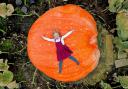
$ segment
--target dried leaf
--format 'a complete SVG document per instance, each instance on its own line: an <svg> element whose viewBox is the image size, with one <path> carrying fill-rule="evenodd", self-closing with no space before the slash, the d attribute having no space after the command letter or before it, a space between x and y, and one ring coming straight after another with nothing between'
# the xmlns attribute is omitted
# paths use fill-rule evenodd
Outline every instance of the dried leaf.
<svg viewBox="0 0 128 89"><path fill-rule="evenodd" d="M14 11L14 8L12 4L7 4L6 6L6 3L0 3L0 16L4 18L7 16L11 16Z"/></svg>
<svg viewBox="0 0 128 89"><path fill-rule="evenodd" d="M7 4L7 10L6 14L7 16L11 16L14 11L14 8L12 4Z"/></svg>
<svg viewBox="0 0 128 89"><path fill-rule="evenodd" d="M8 67L7 62L6 60L4 64L3 59L0 59L0 71L3 71L8 70L9 66Z"/></svg>
<svg viewBox="0 0 128 89"><path fill-rule="evenodd" d="M128 53L128 49L125 49L125 52Z"/></svg>
<svg viewBox="0 0 128 89"><path fill-rule="evenodd" d="M6 86L10 89L19 88L19 84L17 83L15 82L17 81L14 81L10 83Z"/></svg>
<svg viewBox="0 0 128 89"><path fill-rule="evenodd" d="M126 56L128 56L126 52L120 51L118 51L118 59L123 59L128 57Z"/></svg>
<svg viewBox="0 0 128 89"><path fill-rule="evenodd" d="M115 63L115 67L118 68L126 66L128 66L128 59L119 59L121 60L116 60Z"/></svg>
<svg viewBox="0 0 128 89"><path fill-rule="evenodd" d="M112 35L105 35L104 42L105 44L104 49L105 57L107 61L106 60L106 64L111 65L115 64L114 63L114 57L113 48Z"/></svg>
<svg viewBox="0 0 128 89"><path fill-rule="evenodd" d="M6 3L0 3L0 17L1 15L4 19L6 16L6 10L7 12L6 7Z"/></svg>
<svg viewBox="0 0 128 89"><path fill-rule="evenodd" d="M3 63L3 59L0 59L0 63Z"/></svg>

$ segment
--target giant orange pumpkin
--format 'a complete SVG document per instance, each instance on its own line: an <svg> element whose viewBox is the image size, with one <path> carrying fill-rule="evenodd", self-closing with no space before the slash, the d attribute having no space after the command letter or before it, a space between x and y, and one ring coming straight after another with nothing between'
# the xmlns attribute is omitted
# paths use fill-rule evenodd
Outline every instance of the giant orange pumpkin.
<svg viewBox="0 0 128 89"><path fill-rule="evenodd" d="M97 44L97 34L96 23L93 17L87 11L76 5L68 4L69 5L59 6L49 10L41 16L36 21L32 26L29 32L28 37L28 45L27 50L31 61L35 67L44 73L48 76L56 80L67 82L74 81L78 80L86 76L92 71L94 70L98 63L99 57L99 52ZM73 51L73 56L77 58L80 63L80 65L75 65L77 64L70 60L68 58L64 60L61 74L58 73L58 63L57 59L55 43L49 42L42 39L41 36L45 36L51 38L52 38L52 33L55 28L59 29L59 32L63 35L69 31L69 30L74 29L75 31L68 37L65 40L66 45Z"/></svg>

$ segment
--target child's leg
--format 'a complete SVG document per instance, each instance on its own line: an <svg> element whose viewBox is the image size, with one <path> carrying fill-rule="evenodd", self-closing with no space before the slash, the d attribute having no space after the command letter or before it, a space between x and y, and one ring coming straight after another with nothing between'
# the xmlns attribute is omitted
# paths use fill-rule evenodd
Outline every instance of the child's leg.
<svg viewBox="0 0 128 89"><path fill-rule="evenodd" d="M79 61L74 57L72 56L70 56L68 57L79 65Z"/></svg>
<svg viewBox="0 0 128 89"><path fill-rule="evenodd" d="M62 71L62 65L63 61L61 59L59 62L59 73L63 72Z"/></svg>

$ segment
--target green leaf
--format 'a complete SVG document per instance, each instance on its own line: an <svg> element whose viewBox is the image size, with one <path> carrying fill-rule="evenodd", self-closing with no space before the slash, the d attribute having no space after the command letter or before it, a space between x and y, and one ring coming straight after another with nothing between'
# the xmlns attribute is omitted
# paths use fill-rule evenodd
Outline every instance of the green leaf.
<svg viewBox="0 0 128 89"><path fill-rule="evenodd" d="M118 76L119 80L119 81L121 85L124 89L128 89L128 76Z"/></svg>
<svg viewBox="0 0 128 89"><path fill-rule="evenodd" d="M116 17L116 20L117 30L119 38L121 38L121 40L125 40L123 41L128 40L128 13L122 12L123 13L118 13Z"/></svg>
<svg viewBox="0 0 128 89"><path fill-rule="evenodd" d="M3 78L3 74L1 72L0 74L0 82L2 82Z"/></svg>
<svg viewBox="0 0 128 89"><path fill-rule="evenodd" d="M17 14L24 15L24 11L23 13L22 10L20 8L16 7L15 10Z"/></svg>
<svg viewBox="0 0 128 89"><path fill-rule="evenodd" d="M122 5L122 8L126 10L128 10L128 0L125 0Z"/></svg>
<svg viewBox="0 0 128 89"><path fill-rule="evenodd" d="M116 46L119 50L120 51L124 51L122 50L128 49L128 41L122 41L119 37L115 37L114 40L114 44L116 44Z"/></svg>
<svg viewBox="0 0 128 89"><path fill-rule="evenodd" d="M109 6L109 10L112 12L116 12L120 11L120 10L122 6L122 4L124 0L108 0Z"/></svg>
<svg viewBox="0 0 128 89"><path fill-rule="evenodd" d="M102 47L102 37L101 33L98 33L98 37L97 38L98 42L98 46L101 47Z"/></svg>
<svg viewBox="0 0 128 89"><path fill-rule="evenodd" d="M13 79L13 73L10 71L4 71L3 74L3 83L7 84L11 82Z"/></svg>
<svg viewBox="0 0 128 89"><path fill-rule="evenodd" d="M0 33L1 31L4 35L6 32L2 29L0 29Z"/></svg>
<svg viewBox="0 0 128 89"><path fill-rule="evenodd" d="M0 73L0 86L5 86L13 80L13 73L10 71L7 70L2 73Z"/></svg>
<svg viewBox="0 0 128 89"><path fill-rule="evenodd" d="M0 46L0 50L4 52L9 52L13 50L14 49L14 45L15 45L13 41L9 39L8 39L1 41Z"/></svg>
<svg viewBox="0 0 128 89"><path fill-rule="evenodd" d="M100 84L102 88L103 89L112 89L112 87L107 83L103 83L105 82L101 81Z"/></svg>
<svg viewBox="0 0 128 89"><path fill-rule="evenodd" d="M4 87L0 86L0 89L6 89Z"/></svg>

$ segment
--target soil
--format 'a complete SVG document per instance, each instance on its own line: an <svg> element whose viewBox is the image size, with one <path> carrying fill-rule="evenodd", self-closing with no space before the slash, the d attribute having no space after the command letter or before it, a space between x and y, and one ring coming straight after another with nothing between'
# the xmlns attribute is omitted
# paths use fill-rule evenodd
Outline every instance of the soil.
<svg viewBox="0 0 128 89"><path fill-rule="evenodd" d="M9 65L10 66L9 70L11 70L14 74L14 80L16 80L20 85L20 89L74 89L101 89L100 85L99 80L97 81L89 82L92 84L87 84L87 81L85 80L84 79L78 82L69 83L65 83L59 82L55 80L48 78L46 75L39 71L37 69L37 72L35 68L31 63L27 55L27 51L26 48L28 31L32 24L38 17L37 15L33 15L28 17L16 16L15 15L7 18L4 23L3 26L5 25L5 29L6 29L4 34L0 32L0 43L4 41L5 40L11 40L12 42L12 49L7 50L6 48L4 51L8 51L8 53L4 53L0 54L0 59L8 59ZM33 4L30 4L26 7L28 7L29 11L35 10L38 15L42 15L43 13L49 9L60 5L69 4L74 4L79 5L83 8L89 11L94 17L97 22L99 21L104 27L111 35L115 36L117 35L116 31L112 32L112 28L113 30L116 26L115 21L116 14L110 12L106 7L108 7L108 1L106 0L67 0L67 2L62 0L37 0L37 2ZM120 85L119 83L113 81L114 77L112 76L116 73L118 75L127 75L128 73L128 68L125 67L125 68L116 69L113 64L105 69L104 70L103 65L99 65L98 67L102 67L102 72L103 70L105 74L102 74L104 78L99 79L101 80L105 80L108 83L113 87L120 86L114 89L123 89ZM15 0L0 0L0 3L4 2L13 4L15 8L17 7L15 3ZM2 48L0 49L1 51L2 49ZM103 59L100 60L103 61ZM103 62L100 63L103 64ZM93 71L92 75L94 73ZM92 77L97 77L95 76L94 76ZM34 77L34 82L33 80ZM26 0L28 1L30 0Z"/></svg>

